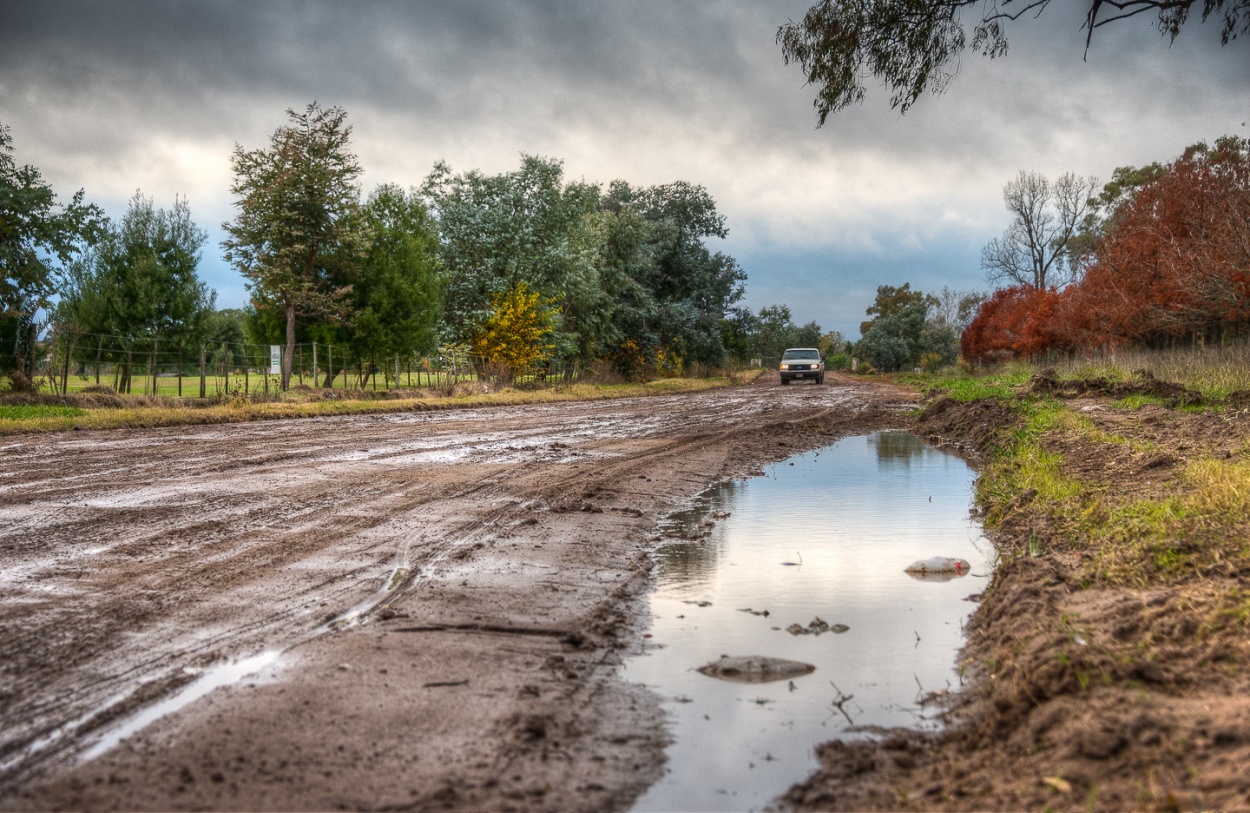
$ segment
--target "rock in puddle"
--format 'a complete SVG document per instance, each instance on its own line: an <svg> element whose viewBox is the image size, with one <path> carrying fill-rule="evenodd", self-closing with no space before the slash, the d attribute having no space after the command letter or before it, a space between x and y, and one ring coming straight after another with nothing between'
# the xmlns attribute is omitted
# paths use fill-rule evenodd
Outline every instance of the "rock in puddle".
<svg viewBox="0 0 1250 813"><path fill-rule="evenodd" d="M708 676L730 681L749 683L761 683L798 677L815 672L815 666L801 662L765 656L735 656L723 655L720 659L701 667L697 671Z"/></svg>
<svg viewBox="0 0 1250 813"><path fill-rule="evenodd" d="M831 632L837 634L845 633L849 630L849 626L839 623L831 625L817 616L805 627L795 623L786 628L786 631L793 635L820 635L826 632Z"/></svg>

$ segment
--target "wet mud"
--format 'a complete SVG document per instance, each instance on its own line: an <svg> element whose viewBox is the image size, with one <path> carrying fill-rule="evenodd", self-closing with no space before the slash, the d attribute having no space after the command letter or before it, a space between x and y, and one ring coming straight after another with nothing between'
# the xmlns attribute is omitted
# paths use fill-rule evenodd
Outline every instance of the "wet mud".
<svg viewBox="0 0 1250 813"><path fill-rule="evenodd" d="M774 376L751 386L707 393L614 401L152 430L81 432L6 438L0 448L0 629L7 653L0 663L0 809L396 809L597 810L625 808L661 775L665 735L657 697L620 677L619 662L642 647L641 619L661 520L711 484L748 475L769 463L844 435L905 426L912 396L904 389L830 377L825 386L781 387Z"/></svg>

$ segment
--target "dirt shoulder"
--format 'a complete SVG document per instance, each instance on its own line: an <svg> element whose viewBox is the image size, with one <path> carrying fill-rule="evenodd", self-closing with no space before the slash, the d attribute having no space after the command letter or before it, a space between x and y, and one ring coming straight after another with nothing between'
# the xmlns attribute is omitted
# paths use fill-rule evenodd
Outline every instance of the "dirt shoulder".
<svg viewBox="0 0 1250 813"><path fill-rule="evenodd" d="M1138 409L1126 406L1120 389L1094 385L1059 387L1037 379L1014 402L936 400L918 419L919 433L959 448L978 462L978 500L1002 560L974 618L961 667L971 683L949 706L949 731L935 738L896 731L859 744L830 743L820 750L822 770L789 793L785 801L799 810L908 809L1245 809L1250 806L1250 532L1250 414L1239 404L1194 411L1190 398L1151 394Z"/></svg>
<svg viewBox="0 0 1250 813"><path fill-rule="evenodd" d="M774 379L741 388L637 399L159 429L67 432L11 437L0 442L0 632L8 653L0 664L0 809L393 809L597 810L623 808L661 774L664 737L657 698L620 680L615 664L642 644L639 626L659 520L709 485L846 434L903 426L913 397L901 388L833 378L825 386L777 387ZM246 677L236 681L227 668L241 658Z"/></svg>

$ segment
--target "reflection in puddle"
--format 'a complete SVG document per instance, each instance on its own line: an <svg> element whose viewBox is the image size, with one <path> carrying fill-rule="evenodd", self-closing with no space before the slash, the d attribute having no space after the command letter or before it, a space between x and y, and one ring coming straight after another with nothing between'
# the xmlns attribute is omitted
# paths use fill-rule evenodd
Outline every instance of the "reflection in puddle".
<svg viewBox="0 0 1250 813"><path fill-rule="evenodd" d="M233 684L275 663L279 655L278 651L267 651L249 658L217 665L205 671L195 680L171 696L145 709L131 718L123 725L110 731L82 755L82 761L88 761L103 754L128 737L156 721L185 707L216 689Z"/></svg>
<svg viewBox="0 0 1250 813"><path fill-rule="evenodd" d="M695 510L673 517L663 530L674 538L658 550L657 588L651 598L653 647L626 663L625 678L651 686L664 699L672 736L666 776L637 801L634 810L759 810L816 768L814 745L837 737L865 737L864 726L934 727L919 703L921 695L958 687L955 657L963 642L962 627L975 605L962 599L985 588L993 551L969 513L973 473L963 461L900 431L850 438L770 467L763 477L718 487L702 495ZM725 656L771 658L814 665L815 671L764 684L714 680L696 670L718 662ZM913 563L938 555L970 562L971 570L946 581L917 581L903 570Z"/></svg>

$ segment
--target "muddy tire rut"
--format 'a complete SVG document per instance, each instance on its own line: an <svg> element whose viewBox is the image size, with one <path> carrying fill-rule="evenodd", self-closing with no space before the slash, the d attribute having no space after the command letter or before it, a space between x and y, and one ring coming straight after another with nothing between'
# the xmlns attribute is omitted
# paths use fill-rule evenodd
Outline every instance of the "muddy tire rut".
<svg viewBox="0 0 1250 813"><path fill-rule="evenodd" d="M751 386L697 394L611 401L157 430L126 430L9 438L0 447L0 632L7 647L0 671L0 809L606 809L626 807L662 770L664 736L657 698L618 679L616 665L641 643L641 599L647 590L657 521L718 480L742 476L768 462L852 432L902 425L911 397L901 389L846 380L782 390L774 378ZM273 661L255 673L183 704L176 699L221 665L264 653ZM136 730L113 748L110 741L126 723Z"/></svg>

